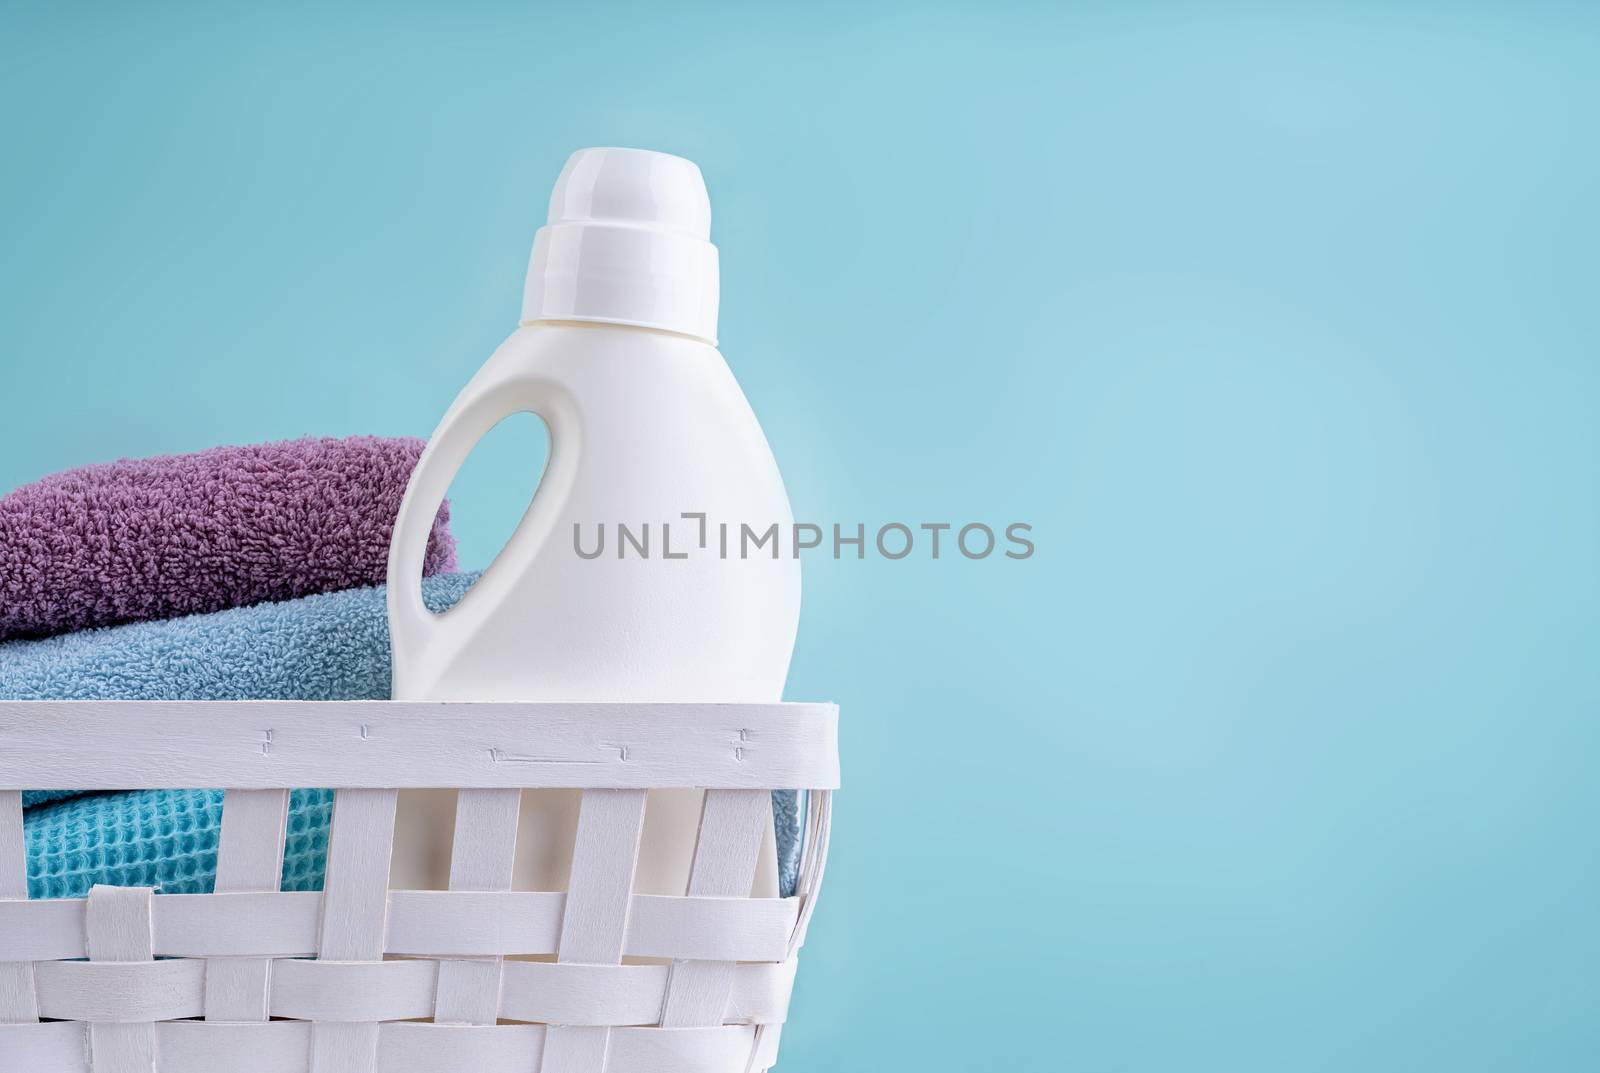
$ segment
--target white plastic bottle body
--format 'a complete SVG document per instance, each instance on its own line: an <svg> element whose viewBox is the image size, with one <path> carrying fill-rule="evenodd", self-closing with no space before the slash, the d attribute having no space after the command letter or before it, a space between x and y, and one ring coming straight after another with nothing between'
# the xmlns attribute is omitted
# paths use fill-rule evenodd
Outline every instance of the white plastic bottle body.
<svg viewBox="0 0 1600 1073"><path fill-rule="evenodd" d="M793 520L781 478L760 426L721 354L704 341L669 332L614 325L541 321L521 327L499 348L452 405L423 454L397 521L389 590L396 700L772 701L780 699L798 624L801 573L788 540ZM534 500L503 550L459 606L435 617L421 605L419 535L472 446L502 418L524 410L538 414L550 430L550 455ZM698 822L699 792L652 793L635 889L648 893L684 893ZM559 889L566 883L576 811L575 792L539 791L525 794L516 884L521 889ZM444 887L448 876L449 800L437 794L404 795L392 880L396 886ZM776 893L774 852L767 852L757 893Z"/></svg>

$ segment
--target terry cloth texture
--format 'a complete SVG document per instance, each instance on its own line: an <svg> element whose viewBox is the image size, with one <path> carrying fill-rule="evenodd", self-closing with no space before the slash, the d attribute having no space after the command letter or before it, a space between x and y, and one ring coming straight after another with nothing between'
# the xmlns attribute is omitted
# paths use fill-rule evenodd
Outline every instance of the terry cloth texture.
<svg viewBox="0 0 1600 1073"><path fill-rule="evenodd" d="M317 700L389 698L390 652L384 588L377 586L158 622L138 623L36 640L0 644L0 699L246 700L267 698ZM72 791L31 791L25 795L25 825L31 898L80 897L95 883L148 886L170 893L208 892L214 883L221 808L220 790L196 789L85 794L43 805ZM283 876L285 890L321 889L331 792L299 789L292 794ZM773 794L782 892L792 893L799 860L801 826L794 791ZM454 605L477 578L477 574L443 574L423 580L424 601L435 612Z"/></svg>
<svg viewBox="0 0 1600 1073"><path fill-rule="evenodd" d="M390 658L385 591L380 585L160 622L140 623L0 645L0 699L240 700L269 698L315 700L389 698ZM220 789L187 789L83 794L24 811L30 898L83 897L95 883L154 887L165 893L208 893L214 884L222 798ZM292 792L283 874L284 890L321 889L332 792L313 788ZM435 612L455 605L479 575L447 574L423 579L424 602ZM42 791L29 791L24 802L39 805Z"/></svg>
<svg viewBox="0 0 1600 1073"><path fill-rule="evenodd" d="M130 622L184 616L380 583L385 575L393 520L424 442L410 438L308 439L93 465L49 476L0 497L0 641ZM455 549L445 506L435 521L425 562L425 575L456 570Z"/></svg>
<svg viewBox="0 0 1600 1073"><path fill-rule="evenodd" d="M390 687L390 652L384 587L380 585L163 621L140 623L0 644L0 700L109 700L388 699ZM424 600L435 611L455 605L478 574L440 574L422 581ZM25 807L78 794L72 790L35 790L24 794Z"/></svg>

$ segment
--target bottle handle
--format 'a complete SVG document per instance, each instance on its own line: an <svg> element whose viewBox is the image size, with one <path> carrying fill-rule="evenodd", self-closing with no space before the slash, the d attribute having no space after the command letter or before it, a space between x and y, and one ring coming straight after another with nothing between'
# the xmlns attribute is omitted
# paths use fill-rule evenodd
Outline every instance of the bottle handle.
<svg viewBox="0 0 1600 1073"><path fill-rule="evenodd" d="M472 591L448 612L436 615L428 610L422 598L421 581L432 524L458 471L483 437L505 418L527 411L545 421L550 444L545 471L526 513L499 556L474 589L480 587L527 530L541 528L541 521L559 507L557 488L571 487L568 478L572 452L562 447L572 436L571 408L564 393L550 381L535 377L499 378L486 369L462 393L435 430L412 473L395 520L387 568L387 598L393 673L398 681L403 667L413 667L440 637L446 620L472 603Z"/></svg>

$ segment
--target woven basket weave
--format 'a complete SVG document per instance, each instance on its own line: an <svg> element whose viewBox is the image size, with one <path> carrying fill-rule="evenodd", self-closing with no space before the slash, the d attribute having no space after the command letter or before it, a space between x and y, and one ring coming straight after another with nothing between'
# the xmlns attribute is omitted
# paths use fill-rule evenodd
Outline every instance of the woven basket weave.
<svg viewBox="0 0 1600 1073"><path fill-rule="evenodd" d="M819 704L429 704L386 702L2 702L0 714L0 1073L748 1073L771 1066L826 854L831 793L838 783L837 709ZM155 895L149 888L95 887L87 899L27 901L21 789L175 788L226 785L215 894ZM441 786L459 790L449 891L388 890L397 790ZM551 892L510 890L521 789L583 788L569 889ZM684 897L632 893L648 788L706 788L700 831ZM337 786L324 892L279 892L288 789ZM773 788L809 790L800 885L790 898L750 898Z"/></svg>

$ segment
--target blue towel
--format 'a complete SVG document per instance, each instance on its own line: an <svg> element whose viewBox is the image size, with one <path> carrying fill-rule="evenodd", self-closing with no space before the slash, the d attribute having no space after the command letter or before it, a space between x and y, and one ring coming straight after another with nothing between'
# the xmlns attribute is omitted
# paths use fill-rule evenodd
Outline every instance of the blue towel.
<svg viewBox="0 0 1600 1073"><path fill-rule="evenodd" d="M18 700L61 699L201 700L284 699L387 699L390 685L389 643L384 588L368 587L169 620L138 623L0 645L0 698ZM76 795L73 791L32 791L26 794L25 831L30 898L82 897L94 883L154 887L165 893L204 893L213 889L223 791L190 788ZM284 890L321 890L333 796L330 790L308 789L292 792L283 873ZM475 573L431 576L423 581L424 600L435 612L454 605L476 579Z"/></svg>
<svg viewBox="0 0 1600 1073"><path fill-rule="evenodd" d="M388 699L390 683L389 643L384 590L381 585L187 617L0 644L0 699L240 700L245 699ZM214 885L222 790L196 789L83 794L72 791L30 791L24 795L30 898L82 897L94 883L153 887L168 893L208 893ZM292 792L283 874L284 890L321 890L332 797L330 790L306 789ZM794 791L773 794L782 892L792 893L799 861L800 819ZM454 573L423 579L425 603L437 612L455 604L479 575Z"/></svg>

